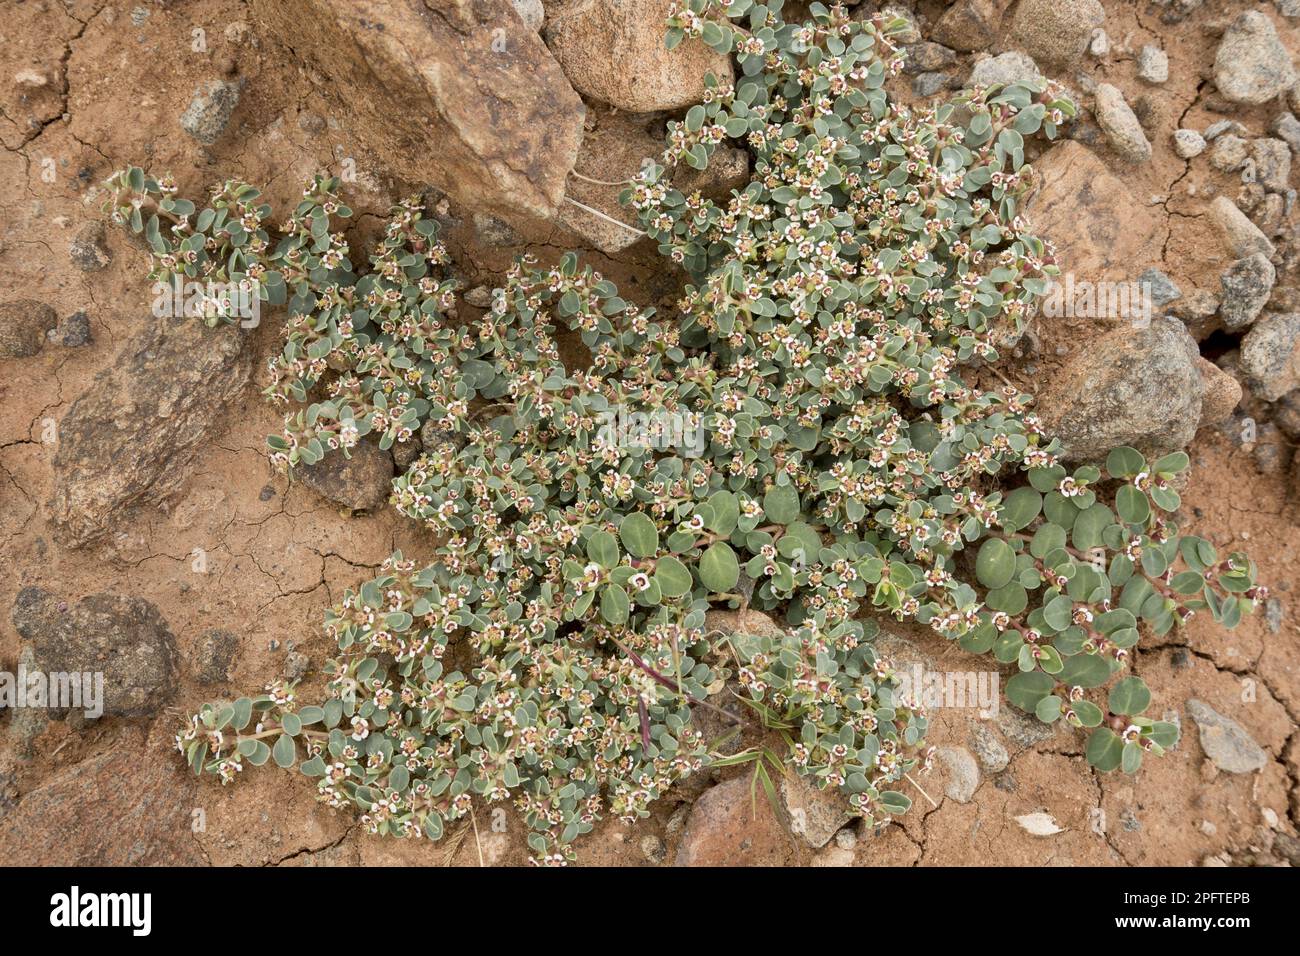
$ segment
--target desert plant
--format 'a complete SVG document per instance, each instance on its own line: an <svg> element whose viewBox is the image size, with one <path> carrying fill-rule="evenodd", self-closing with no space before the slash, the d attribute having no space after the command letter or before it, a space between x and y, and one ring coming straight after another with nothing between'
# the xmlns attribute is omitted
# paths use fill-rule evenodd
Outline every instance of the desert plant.
<svg viewBox="0 0 1300 956"><path fill-rule="evenodd" d="M674 17L669 42L691 35L738 57L742 75L671 125L665 154L624 191L646 230L691 279L671 322L620 298L613 284L569 255L551 269L521 258L480 320L460 323L448 255L416 200L398 205L367 270L356 269L332 219L348 215L329 179L315 180L273 244L252 187L228 183L202 213L135 168L113 177L110 210L149 241L156 274L254 281L267 300L288 303L287 339L266 393L290 408L270 457L288 470L376 437L382 448L424 437L423 454L394 481L392 504L438 533L441 545L417 562L400 554L327 614L326 629L337 642L326 701L301 706L293 686L275 681L262 696L204 706L176 739L194 769L232 780L245 763L301 764L331 805L357 807L371 832L436 837L473 802L516 800L539 862L563 862L605 809L631 821L676 781L710 762L712 749L691 720L734 677L745 696L783 728L790 766L818 786L839 788L855 811L876 822L908 809L907 774L927 759L925 702L896 693L899 678L875 650L868 605L1016 666L1006 696L1043 719L1091 729L1087 757L1096 768L1131 770L1178 739L1176 726L1146 717L1151 694L1128 667L1143 625L1160 634L1202 608L1230 627L1260 594L1249 559L1177 532L1175 477L1189 463L1181 453L1149 462L1131 448L1068 472L1018 389L968 383L1023 326L1056 266L1019 213L1032 179L1024 137L1054 134L1074 108L1050 83L981 89L926 109L891 105L882 84L898 66L891 21L813 4L807 23L785 24L779 2L689 0ZM681 161L701 168L722 142L740 141L755 157L751 182L722 202L674 190L667 173ZM789 625L782 636L720 635L705 628L706 610L721 604L774 611ZM591 353L589 368L566 368L557 345L569 333Z"/></svg>

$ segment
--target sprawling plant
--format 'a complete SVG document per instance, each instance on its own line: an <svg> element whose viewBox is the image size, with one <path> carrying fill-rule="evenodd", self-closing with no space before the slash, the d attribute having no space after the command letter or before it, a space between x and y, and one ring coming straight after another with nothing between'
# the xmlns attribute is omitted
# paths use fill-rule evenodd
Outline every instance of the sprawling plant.
<svg viewBox="0 0 1300 956"><path fill-rule="evenodd" d="M233 780L245 764L301 765L330 805L358 807L370 832L437 837L478 799L514 802L533 831L529 841L540 862L562 862L604 811L632 821L676 781L708 764L714 752L691 718L730 686L784 733L792 768L875 822L908 809L908 772L927 759L925 709L873 648L878 625L860 615L869 605L1017 667L1006 696L1043 719L1091 729L1086 755L1098 769L1132 769L1177 741L1177 726L1145 716L1151 695L1129 667L1142 626L1161 634L1202 608L1230 627L1260 595L1249 559L1179 533L1172 520L1183 453L1148 462L1132 448L1068 472L1017 388L971 385L962 369L997 359L996 344L1018 334L1056 266L1018 213L1032 178L1023 137L1054 134L1074 109L1049 83L976 90L923 110L890 104L882 85L899 64L891 40L900 24L813 4L808 23L784 23L779 2L690 0L674 15L669 43L690 35L738 58L741 76L733 87L711 80L706 100L670 126L667 148L624 192L649 235L691 278L672 321L620 298L614 285L569 255L552 269L521 258L480 320L459 322L448 254L417 200L399 205L366 269L356 267L335 221L349 216L331 179L317 178L274 240L253 187L228 183L203 212L136 168L110 179L113 215L148 238L156 277L234 281L288 306L287 343L272 363L268 397L291 408L269 452L287 470L376 439L383 448L422 440L422 453L394 482L391 503L442 541L418 562L399 553L325 617L339 654L328 665L329 697L304 706L284 681L257 697L205 706L176 738L194 769ZM700 168L727 141L741 142L755 158L751 182L722 202L674 190L667 173L681 162ZM726 635L705 627L706 610L719 605L760 607L785 619L783 635ZM591 354L588 368L567 368L556 343L575 335Z"/></svg>

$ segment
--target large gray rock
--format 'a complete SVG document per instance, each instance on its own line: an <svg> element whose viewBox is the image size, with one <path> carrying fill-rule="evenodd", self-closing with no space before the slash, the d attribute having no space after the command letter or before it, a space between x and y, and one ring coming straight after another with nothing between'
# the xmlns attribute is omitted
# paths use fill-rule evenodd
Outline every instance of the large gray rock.
<svg viewBox="0 0 1300 956"><path fill-rule="evenodd" d="M1204 702L1196 699L1189 699L1186 704L1188 713L1197 724L1201 746L1207 756L1222 771L1237 774L1252 773L1263 768L1268 761L1268 755L1254 740L1240 724L1216 711Z"/></svg>
<svg viewBox="0 0 1300 956"><path fill-rule="evenodd" d="M48 866L198 866L207 863L192 830L195 781L175 752L142 751L129 741L74 765L60 769L27 794L6 816L0 830L0 858L16 861L35 861Z"/></svg>
<svg viewBox="0 0 1300 956"><path fill-rule="evenodd" d="M1230 101L1251 105L1264 103L1285 93L1297 80L1289 53L1277 35L1271 20L1261 12L1250 10L1240 14L1224 33L1214 62L1214 80L1221 94Z"/></svg>
<svg viewBox="0 0 1300 956"><path fill-rule="evenodd" d="M212 80L197 87L188 106L180 118L180 126L199 143L205 145L212 145L222 136L240 99L241 87L237 82Z"/></svg>
<svg viewBox="0 0 1300 956"><path fill-rule="evenodd" d="M331 451L320 461L311 465L299 465L292 474L304 484L324 497L351 510L376 511L385 504L390 494L394 468L392 456L372 442L363 440L351 449L346 457L342 450Z"/></svg>
<svg viewBox="0 0 1300 956"><path fill-rule="evenodd" d="M1039 62L1065 67L1074 65L1084 53L1093 31L1105 24L1105 12L1099 0L1020 0L1012 19L1010 30L1010 44L1024 50Z"/></svg>
<svg viewBox="0 0 1300 956"><path fill-rule="evenodd" d="M974 65L966 86L971 88L1001 86L1017 83L1032 83L1041 77L1041 73L1033 59L1026 54L1016 51L1008 51L997 56L980 59Z"/></svg>
<svg viewBox="0 0 1300 956"><path fill-rule="evenodd" d="M788 817L790 832L816 849L825 846L840 828L849 822L854 816L845 796L834 786L818 789L802 777L793 774L782 776L779 787L780 798L784 810Z"/></svg>
<svg viewBox="0 0 1300 956"><path fill-rule="evenodd" d="M1203 389L1197 345L1180 321L1156 316L1148 328L1111 332L1094 341L1041 392L1037 405L1047 432L1061 439L1065 459L1072 461L1095 461L1103 459L1115 446L1130 445L1150 454L1163 454L1184 448L1193 437L1200 418Z"/></svg>
<svg viewBox="0 0 1300 956"><path fill-rule="evenodd" d="M956 0L934 24L931 35L934 40L954 49L966 52L984 49L990 46L997 37L999 25L1006 10L1010 5L1010 0Z"/></svg>
<svg viewBox="0 0 1300 956"><path fill-rule="evenodd" d="M730 58L713 50L698 39L686 39L670 52L665 45L666 22L675 5L674 0L569 0L561 5L551 4L544 36L550 49L575 89L587 97L633 113L680 109L702 101L706 74L713 72L724 84L732 81L734 73Z"/></svg>
<svg viewBox="0 0 1300 956"><path fill-rule="evenodd" d="M1098 86L1096 92L1096 112L1098 123L1115 151L1128 161L1137 163L1146 162L1151 158L1152 148L1139 121L1120 90L1109 84L1103 83Z"/></svg>
<svg viewBox="0 0 1300 956"><path fill-rule="evenodd" d="M176 688L177 673L175 639L158 609L149 601L110 594L93 594L72 605L39 587L28 587L19 592L12 610L13 627L32 647L36 664L43 673L102 674L103 714L130 717L153 716L169 702Z"/></svg>
<svg viewBox="0 0 1300 956"><path fill-rule="evenodd" d="M136 505L162 499L176 490L198 445L205 439L224 406L242 391L251 371L252 351L244 348L244 332L232 325L210 329L197 320L148 319L146 328L124 347L111 366L99 373L85 393L75 401L58 426L58 449L53 459L54 491L51 512L58 539L69 548L83 546L109 534Z"/></svg>
<svg viewBox="0 0 1300 956"><path fill-rule="evenodd" d="M1219 314L1225 329L1230 332L1237 332L1253 323L1268 300L1273 288L1276 275L1275 268L1263 253L1256 253L1232 264L1221 276L1222 293Z"/></svg>
<svg viewBox="0 0 1300 956"><path fill-rule="evenodd" d="M512 224L549 220L560 205L581 138L585 108L539 36L523 22L510 0L304 0L298 3L258 0L252 5L265 27L322 79L315 86L330 98L329 112L340 118L355 148L378 159L407 181L433 183L468 211L489 214Z"/></svg>
<svg viewBox="0 0 1300 956"><path fill-rule="evenodd" d="M1257 321L1242 341L1240 353L1240 368L1253 392L1264 401L1276 401L1293 389L1300 387L1300 313L1273 314Z"/></svg>

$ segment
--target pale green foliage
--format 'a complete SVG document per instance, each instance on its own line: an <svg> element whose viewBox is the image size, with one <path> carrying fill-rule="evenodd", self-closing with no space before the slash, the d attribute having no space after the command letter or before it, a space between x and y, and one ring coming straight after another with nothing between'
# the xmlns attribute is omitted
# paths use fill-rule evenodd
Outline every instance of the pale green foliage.
<svg viewBox="0 0 1300 956"><path fill-rule="evenodd" d="M925 707L896 695L897 678L873 648L879 625L860 616L868 604L1018 667L1006 690L1013 705L1094 731L1086 749L1095 766L1135 769L1143 753L1170 746L1177 728L1145 717L1151 694L1125 672L1142 623L1161 633L1199 606L1230 626L1258 595L1250 562L1175 531L1177 454L1149 465L1131 448L1068 475L1018 390L967 385L960 367L995 360L998 337L1015 336L1055 267L1018 212L1031 179L1023 137L1054 132L1074 109L1050 87L983 90L923 111L891 106L881 86L895 64L888 23L814 5L808 24L784 24L778 3L691 1L676 15L670 41L689 34L738 56L742 77L672 124L666 153L624 194L664 253L692 276L676 318L662 322L569 255L554 269L518 262L483 318L466 326L447 318L457 295L434 225L414 202L400 205L367 271L355 270L329 218L346 214L328 181L314 182L273 248L245 186L229 185L241 222L174 206L169 236L128 210L163 193L135 169L117 177L114 207L147 234L165 273L178 246L200 253L185 274L258 275L291 309L269 397L299 404L269 447L282 467L343 453L373 431L385 447L438 433L394 485L392 504L439 534L440 546L417 563L400 555L326 616L340 653L329 667L331 697L321 706L298 707L292 686L202 710L177 740L195 768L233 779L243 762L303 763L331 805L357 805L372 832L438 836L478 798L516 801L540 859L560 863L606 809L631 821L668 787L712 759L691 715L730 680L786 743L788 763L821 787L837 787L873 822L907 809L906 774L924 760ZM720 203L673 190L666 172L680 161L699 167L728 139L752 151L755 171L748 187ZM706 633L706 609L751 604L784 617L784 638ZM557 343L575 335L592 355L589 368L566 368ZM641 429L633 440L608 423L612 411ZM699 447L681 447L698 426Z"/></svg>

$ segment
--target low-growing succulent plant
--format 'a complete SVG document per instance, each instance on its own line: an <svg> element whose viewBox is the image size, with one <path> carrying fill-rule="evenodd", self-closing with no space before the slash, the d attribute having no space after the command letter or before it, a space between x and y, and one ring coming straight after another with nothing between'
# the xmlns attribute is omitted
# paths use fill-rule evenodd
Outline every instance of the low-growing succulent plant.
<svg viewBox="0 0 1300 956"><path fill-rule="evenodd" d="M1024 137L1054 134L1074 108L1050 83L975 90L935 107L891 105L882 84L900 65L890 38L900 24L813 3L807 23L784 23L779 2L687 0L671 21L670 43L690 35L738 58L741 74L671 125L661 165L650 164L623 195L665 255L688 270L690 282L671 321L622 299L613 284L569 255L551 269L521 258L480 321L455 321L456 284L435 224L414 200L398 206L367 269L356 269L332 219L347 216L332 180L316 179L274 242L252 187L228 183L202 213L135 168L111 179L113 215L148 238L156 275L256 281L265 299L288 304L287 339L266 394L291 408L269 452L284 469L344 453L373 434L385 448L424 436L423 452L394 482L392 504L442 541L418 561L400 554L326 615L336 645L327 700L302 706L292 685L275 681L262 696L203 707L176 739L194 769L232 780L245 764L301 765L330 805L358 807L370 832L437 837L477 799L516 802L539 862L563 862L603 812L634 820L667 788L714 758L691 713L714 706L728 679L785 735L790 766L818 786L839 788L857 813L877 822L908 809L908 773L925 760L926 712L875 648L870 606L1017 667L1005 690L1014 706L1090 730L1086 755L1096 768L1131 770L1178 739L1175 725L1146 717L1151 693L1128 669L1141 627L1161 634L1202 608L1229 627L1261 596L1250 560L1177 532L1179 453L1150 462L1128 447L1069 473L1018 389L970 385L962 368L997 359L996 345L1019 333L1056 266L1019 213L1032 179ZM681 161L701 168L721 143L739 140L755 157L751 182L724 201L676 191L667 175ZM720 635L705 628L705 611L720 604L760 607L785 619L784 636ZM575 335L591 354L589 367L567 368L557 344Z"/></svg>

